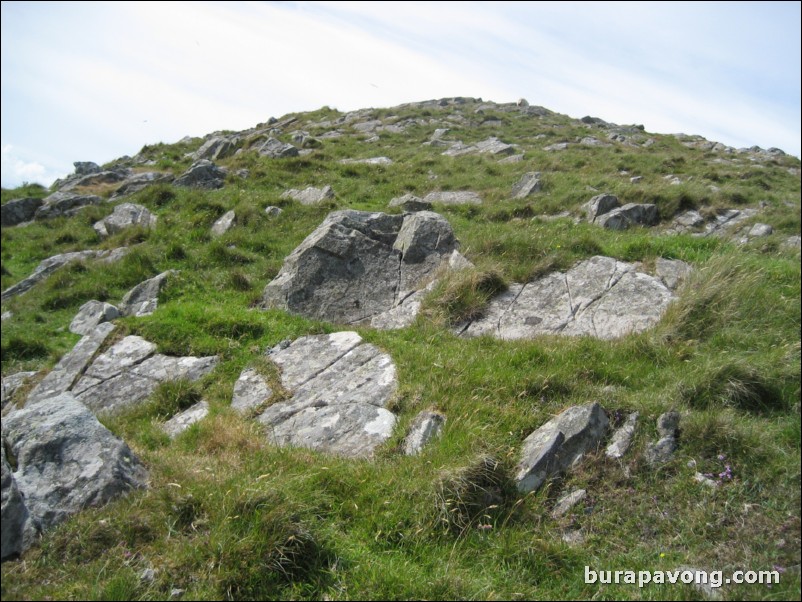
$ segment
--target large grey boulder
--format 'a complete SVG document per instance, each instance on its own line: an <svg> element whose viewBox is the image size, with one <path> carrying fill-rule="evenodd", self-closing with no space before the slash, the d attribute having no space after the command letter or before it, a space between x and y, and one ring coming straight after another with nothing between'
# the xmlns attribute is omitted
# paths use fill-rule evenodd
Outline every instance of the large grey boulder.
<svg viewBox="0 0 802 602"><path fill-rule="evenodd" d="M112 214L94 224L93 229L103 238L122 231L130 227L139 226L146 229L154 228L157 222L157 217L151 213L148 209L141 205L130 203L122 203L114 208Z"/></svg>
<svg viewBox="0 0 802 602"><path fill-rule="evenodd" d="M303 337L289 344L281 345L271 350L268 356L280 369L282 386L293 395L291 399L270 405L257 419L266 426L267 436L278 445L304 447L346 457L370 457L377 447L390 437L396 420L395 415L386 409L397 388L396 368L391 358L373 345L364 343L356 332L339 332L334 334Z"/></svg>
<svg viewBox="0 0 802 602"><path fill-rule="evenodd" d="M608 424L607 415L598 403L594 402L581 406L572 406L529 435L524 441L516 470L515 479L518 489L523 492L535 491L550 477L560 475L582 459L585 453L595 450L602 442L607 432Z"/></svg>
<svg viewBox="0 0 802 602"><path fill-rule="evenodd" d="M331 187L327 185L322 188L308 187L304 190L290 189L281 194L281 198L295 200L304 205L313 205L318 204L326 200L334 198L334 193Z"/></svg>
<svg viewBox="0 0 802 602"><path fill-rule="evenodd" d="M127 253L128 249L124 247L111 250L97 251L93 250L79 251L60 254L41 261L32 274L3 291L1 297L3 301L9 298L25 293L38 283L42 281L58 269L70 263L94 259L100 260L108 263L112 263L120 259Z"/></svg>
<svg viewBox="0 0 802 602"><path fill-rule="evenodd" d="M169 270L139 284L129 291L123 298L120 304L120 313L124 316L133 316L140 317L150 315L157 309L158 303L158 296L167 279L175 271Z"/></svg>
<svg viewBox="0 0 802 602"><path fill-rule="evenodd" d="M446 417L442 414L438 412L426 411L421 411L413 420L404 442L404 451L405 455L418 455L427 444L434 438L440 435L442 428L446 421Z"/></svg>
<svg viewBox="0 0 802 602"><path fill-rule="evenodd" d="M81 176L94 174L99 173L103 170L99 165L94 162L88 161L83 162L79 161L73 163L74 169L75 174Z"/></svg>
<svg viewBox="0 0 802 602"><path fill-rule="evenodd" d="M435 191L428 194L424 197L424 201L430 203L438 203L446 205L457 205L470 204L475 205L482 204L482 199L477 192L469 191Z"/></svg>
<svg viewBox="0 0 802 602"><path fill-rule="evenodd" d="M265 288L263 298L265 306L285 309L308 317L343 323L368 322L372 317L395 307L424 284L451 255L458 243L448 222L436 213L424 211L401 216L348 210L333 213L287 257L279 274Z"/></svg>
<svg viewBox="0 0 802 602"><path fill-rule="evenodd" d="M520 180L512 187L512 198L517 199L523 199L541 190L542 186L540 178L540 172L528 172L522 176Z"/></svg>
<svg viewBox="0 0 802 602"><path fill-rule="evenodd" d="M108 303L102 302L95 300L91 300L84 304L73 319L69 327L70 332L82 335L88 335L92 333L100 323L111 322L119 317L120 313L117 307Z"/></svg>
<svg viewBox="0 0 802 602"><path fill-rule="evenodd" d="M230 138L216 136L211 138L205 142L193 155L196 160L204 159L214 161L224 158L232 154L237 148L239 144L239 138L235 136Z"/></svg>
<svg viewBox="0 0 802 602"><path fill-rule="evenodd" d="M0 224L4 227L14 226L32 220L36 212L44 202L42 198L24 198L14 199L0 206Z"/></svg>
<svg viewBox="0 0 802 602"><path fill-rule="evenodd" d="M3 449L8 449L17 464L9 480L5 454L3 458L3 552L21 552L33 542L33 536L58 524L84 508L100 506L134 489L147 487L147 470L126 445L103 426L85 406L69 394L65 393L19 410L4 418L2 424ZM14 495L15 484L21 501Z"/></svg>
<svg viewBox="0 0 802 602"><path fill-rule="evenodd" d="M620 207L620 202L616 196L609 194L601 194L593 197L583 206L587 219L590 223L595 223L597 218L608 213L614 209Z"/></svg>
<svg viewBox="0 0 802 602"><path fill-rule="evenodd" d="M174 181L174 185L178 186L203 189L217 189L223 187L227 173L225 170L217 166L209 160L202 159L197 161L183 174Z"/></svg>
<svg viewBox="0 0 802 602"><path fill-rule="evenodd" d="M172 174L159 172L143 172L132 175L125 179L121 185L114 193L111 198L113 201L135 193L153 184L160 183L168 183L174 181L174 177Z"/></svg>
<svg viewBox="0 0 802 602"><path fill-rule="evenodd" d="M93 331L81 339L72 350L63 356L50 373L48 373L28 395L26 405L31 405L37 402L54 397L70 390L92 361L100 348L115 328L113 324L107 322L100 325Z"/></svg>
<svg viewBox="0 0 802 602"><path fill-rule="evenodd" d="M73 215L85 207L92 205L99 205L104 201L100 196L58 191L45 198L43 204L36 210L34 219L39 220Z"/></svg>
<svg viewBox="0 0 802 602"><path fill-rule="evenodd" d="M512 284L507 290L491 300L481 318L461 326L460 333L466 336L490 335L503 339L533 338L543 334L559 334L573 336L591 336L603 339L611 339L646 330L657 323L675 296L658 278L637 271L635 266L606 257L597 256L579 263L567 272L552 273L527 284Z"/></svg>
<svg viewBox="0 0 802 602"><path fill-rule="evenodd" d="M265 156L271 158L278 158L297 157L299 153L298 149L294 146L290 144L284 143L276 139L271 137L263 144L258 148L258 152L261 156Z"/></svg>
<svg viewBox="0 0 802 602"><path fill-rule="evenodd" d="M608 212L598 217L594 222L608 229L617 230L624 230L636 225L645 226L653 226L659 224L659 213L656 205L652 204L640 204L630 203L621 207L615 208Z"/></svg>

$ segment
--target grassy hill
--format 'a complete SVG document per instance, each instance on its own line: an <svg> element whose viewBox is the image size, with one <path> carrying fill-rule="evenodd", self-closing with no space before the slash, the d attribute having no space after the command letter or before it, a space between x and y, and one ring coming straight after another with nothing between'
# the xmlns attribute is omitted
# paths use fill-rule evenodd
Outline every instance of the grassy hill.
<svg viewBox="0 0 802 602"><path fill-rule="evenodd" d="M724 586L726 599L800 599L800 250L785 241L800 232L800 160L777 152L723 149L696 137L652 134L637 126L619 127L593 119L577 120L550 111L469 100L457 103L419 103L346 115L330 109L287 116L240 134L242 152L216 162L230 171L225 187L210 192L157 183L125 200L144 205L160 219L155 230L129 229L101 241L91 224L111 213L111 204L88 207L75 215L2 230L2 290L28 276L41 260L61 252L133 247L116 265L69 264L27 293L3 303L2 373L48 369L80 339L66 329L80 306L91 298L116 304L132 286L167 269L176 269L153 316L121 319L121 334L140 334L168 355L220 355L219 367L201 382L163 385L146 405L102 421L133 448L150 470L151 486L99 509L86 510L47 534L20 559L2 564L2 599L168 599L172 594L187 599L695 599L703 596L689 585L584 584L585 566L595 570L671 570L684 565L723 572L781 570L780 584ZM335 208L386 211L392 197L436 190L473 190L483 197L483 205L434 207L450 222L475 270L443 280L412 327L395 331L358 330L362 337L390 354L398 367L399 390L393 409L400 417L395 437L371 460L348 460L269 445L257 424L231 411L232 388L241 371L282 340L344 328L258 307L263 287L278 273L284 258ZM455 337L449 325L480 310L492 292L512 282L526 282L596 254L651 266L658 257L685 260L694 271L656 329L612 341L554 336L516 342ZM506 483L524 437L563 409L597 399L614 418L636 409L642 415L633 447L620 462L595 453L564 478L523 497ZM705 238L665 232L674 217L691 208L710 219L723 209L759 209L745 224L768 223L775 233L741 243L738 235ZM612 231L574 219L591 197L605 191L627 202L657 204L663 222L657 227ZM139 155L109 163L182 174L204 139L144 146ZM655 470L642 457L660 414L672 408L682 413L680 448L672 461ZM437 409L449 416L442 436L417 457L400 452L405 429L418 410ZM449 128L444 138L471 144L495 135L524 155L519 163L488 154L443 156L446 147L427 144L436 128ZM277 137L286 142L300 129L321 141L305 156L270 160L251 149L263 131L284 124ZM211 414L173 442L158 428L165 419L201 398L208 400ZM285 189L331 185L336 198L313 207L280 198ZM541 172L543 190L524 200L510 200L512 184L529 171ZM589 497L562 518L550 516L556 498L581 486ZM238 225L218 239L209 234L214 221L234 208ZM50 193L39 186L2 191L2 201ZM382 155L393 160L388 166L339 162ZM386 127L365 133L353 125L377 119ZM694 481L696 472L714 474L715 488ZM108 198L115 187L101 184L85 190ZM264 214L270 205L283 207L279 217ZM543 148L568 141L563 151Z"/></svg>

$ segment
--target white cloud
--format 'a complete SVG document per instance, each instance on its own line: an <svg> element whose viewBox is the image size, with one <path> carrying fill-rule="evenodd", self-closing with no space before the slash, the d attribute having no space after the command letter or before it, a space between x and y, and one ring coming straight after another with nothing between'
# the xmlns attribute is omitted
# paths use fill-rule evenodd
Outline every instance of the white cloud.
<svg viewBox="0 0 802 602"><path fill-rule="evenodd" d="M3 144L2 147L0 174L1 172L2 187L7 188L14 188L24 183L37 183L48 186L58 177L58 174L49 170L43 165L36 161L27 161L16 156L13 145L9 144Z"/></svg>

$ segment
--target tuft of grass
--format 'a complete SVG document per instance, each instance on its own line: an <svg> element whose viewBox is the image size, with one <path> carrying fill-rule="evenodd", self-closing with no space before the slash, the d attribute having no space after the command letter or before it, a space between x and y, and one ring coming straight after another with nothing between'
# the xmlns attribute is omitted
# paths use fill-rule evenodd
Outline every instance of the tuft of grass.
<svg viewBox="0 0 802 602"><path fill-rule="evenodd" d="M445 274L427 297L422 308L422 314L438 324L454 325L480 317L488 302L495 296L506 289L507 285L499 272L493 269L485 270L480 270L476 268L468 268L460 271Z"/></svg>
<svg viewBox="0 0 802 602"><path fill-rule="evenodd" d="M751 412L763 412L780 409L784 403L778 387L768 379L754 366L738 363L727 363L723 365L707 368L690 382L682 382L678 387L677 398L694 408L703 409L718 407L730 407Z"/></svg>

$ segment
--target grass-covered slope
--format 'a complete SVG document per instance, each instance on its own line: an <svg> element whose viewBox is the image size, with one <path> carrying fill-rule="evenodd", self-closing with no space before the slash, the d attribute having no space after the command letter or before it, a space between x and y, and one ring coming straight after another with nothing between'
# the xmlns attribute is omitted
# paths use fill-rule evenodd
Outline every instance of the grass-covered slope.
<svg viewBox="0 0 802 602"><path fill-rule="evenodd" d="M780 585L727 585L727 599L799 599L800 588L800 254L783 242L800 232L800 161L792 156L755 152L724 152L694 139L627 130L627 143L607 141L608 128L544 111L529 111L470 102L365 111L356 120L333 124L342 114L329 109L297 115L278 137L287 142L296 128L318 136L337 127L344 132L300 158L268 159L248 150L219 162L230 174L224 189L202 192L159 183L125 200L144 205L160 219L155 230L129 230L101 241L91 226L113 206L89 207L76 215L2 230L2 290L29 275L41 260L66 251L133 247L118 264L71 264L25 294L3 303L2 368L4 376L20 370L48 370L79 338L66 329L79 307L91 298L117 303L132 286L167 269L177 269L152 317L121 319L122 332L144 336L167 354L219 354L220 366L200 383L163 385L146 405L104 422L133 448L151 471L151 487L96 510L87 510L44 536L39 546L2 566L2 598L166 599L178 588L186 599L543 599L688 599L703 595L689 586L585 585L584 569L670 570L683 565L712 570L782 570ZM434 207L450 221L475 270L446 279L429 297L413 328L359 333L394 357L400 385L393 409L400 418L395 437L370 461L346 460L268 445L258 425L229 409L234 382L244 367L255 364L270 373L261 353L282 340L339 328L259 306L263 287L277 274L284 258L335 208L385 211L390 199L408 192L421 196L433 190L474 190L485 200L482 206ZM684 259L695 269L661 323L651 331L613 341L549 336L523 342L456 338L449 326L481 310L488 297L510 282L524 282L598 254L652 266L657 257ZM619 462L594 454L566 477L531 495L519 496L508 480L523 438L562 409L593 400L599 400L614 420L635 409L642 415L632 450ZM775 234L739 245L734 239L664 234L673 216L692 207L711 217L721 208L759 208L751 221L772 224ZM577 216L583 203L601 191L616 194L622 202L657 203L664 224L615 232L568 218L541 218L567 210ZM525 153L522 163L502 163L493 155L442 156L445 147L425 145L436 128L450 128L446 138L470 144L494 135ZM682 413L680 448L671 462L655 470L642 459L660 414L673 408ZM417 458L401 455L404 428L420 409L440 409L448 418L443 435ZM180 175L203 140L145 146L138 158ZM211 415L172 442L159 430L162 421L202 397L210 402ZM285 189L332 185L336 198L312 208L279 198ZM509 200L511 186L529 170L542 172L543 190L524 200ZM580 486L589 497L562 518L550 517L557 496ZM381 131L372 143L351 124L370 119L406 124L403 132ZM220 239L210 236L212 222L234 208L238 224ZM339 160L380 156L393 159L387 166L341 164ZM48 193L29 187L2 191L2 200ZM724 474L716 488L695 482L694 473ZM589 135L611 145L602 147L576 143ZM564 151L542 150L557 142L572 142ZM269 204L284 208L278 217L264 215ZM578 533L582 539L569 544L562 536Z"/></svg>

